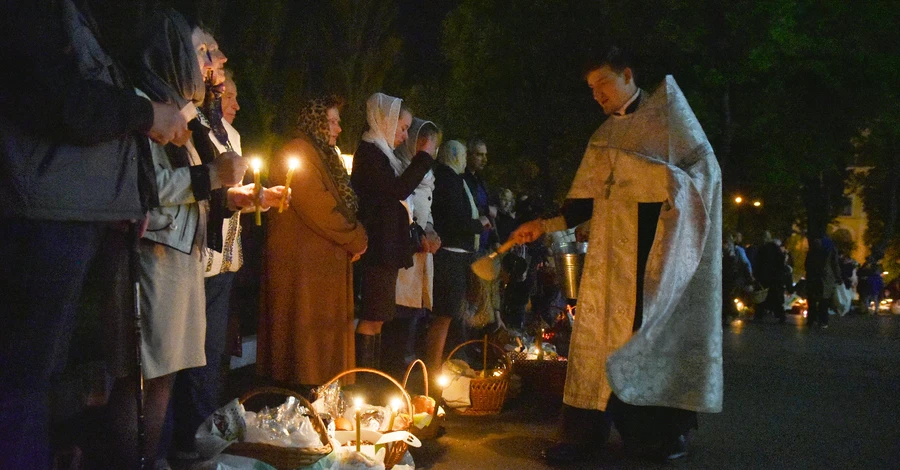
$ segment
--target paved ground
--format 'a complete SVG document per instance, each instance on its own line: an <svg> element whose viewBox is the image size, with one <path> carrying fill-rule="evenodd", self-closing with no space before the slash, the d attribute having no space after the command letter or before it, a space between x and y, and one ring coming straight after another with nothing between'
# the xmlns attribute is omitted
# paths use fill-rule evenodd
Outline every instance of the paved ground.
<svg viewBox="0 0 900 470"><path fill-rule="evenodd" d="M828 330L808 329L802 326L750 323L736 324L726 330L724 338L725 370L725 409L721 414L700 416L700 429L694 436L688 460L673 466L684 468L791 468L900 468L900 317L865 317L836 318ZM552 442L555 430L556 410L542 411L525 400L511 403L500 416L479 418L451 416L446 423L446 434L413 453L421 469L535 469L550 468L539 460L540 450ZM653 463L622 458L621 443L613 442L607 446L608 456L600 461L568 468L655 468Z"/></svg>

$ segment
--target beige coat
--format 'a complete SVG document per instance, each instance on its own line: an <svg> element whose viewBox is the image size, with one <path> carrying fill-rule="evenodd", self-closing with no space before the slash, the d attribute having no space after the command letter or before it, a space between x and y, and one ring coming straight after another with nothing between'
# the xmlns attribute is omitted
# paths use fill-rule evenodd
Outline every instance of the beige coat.
<svg viewBox="0 0 900 470"><path fill-rule="evenodd" d="M268 212L258 339L258 372L282 382L297 384L321 384L340 372L355 366L353 322L354 318L351 256L366 246L367 238L361 223L350 223L337 209L338 193L314 146L306 139L293 139L281 149L271 163L270 184L284 184L288 157L295 156L301 161L291 180L292 197L291 206L281 214L274 208Z"/></svg>

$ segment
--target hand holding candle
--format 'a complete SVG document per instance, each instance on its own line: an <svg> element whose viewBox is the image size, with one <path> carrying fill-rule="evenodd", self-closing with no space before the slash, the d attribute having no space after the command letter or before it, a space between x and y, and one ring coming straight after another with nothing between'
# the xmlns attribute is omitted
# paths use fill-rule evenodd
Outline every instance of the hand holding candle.
<svg viewBox="0 0 900 470"><path fill-rule="evenodd" d="M261 226L261 205L259 202L259 198L262 186L261 187L260 171L262 164L261 158L252 158L251 165L254 176L255 192L254 196L255 206L255 223L257 226Z"/></svg>
<svg viewBox="0 0 900 470"><path fill-rule="evenodd" d="M279 214L283 211L289 194L290 186L292 177L295 170L299 165L299 161L296 157L292 157L288 159L288 165L289 169L286 178L286 182L284 186L284 191L281 202L279 208Z"/></svg>
<svg viewBox="0 0 900 470"><path fill-rule="evenodd" d="M358 396L354 399L355 413L355 419L356 441L356 451L360 453L361 447L361 409L363 402L363 398Z"/></svg>

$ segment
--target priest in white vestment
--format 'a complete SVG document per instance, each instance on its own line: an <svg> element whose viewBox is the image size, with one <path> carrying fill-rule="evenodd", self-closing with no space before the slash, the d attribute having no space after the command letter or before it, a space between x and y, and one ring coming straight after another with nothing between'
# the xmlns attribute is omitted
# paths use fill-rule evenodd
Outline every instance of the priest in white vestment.
<svg viewBox="0 0 900 470"><path fill-rule="evenodd" d="M723 392L721 306L721 173L709 142L677 84L670 75L650 94L635 85L631 64L618 48L610 48L585 76L595 98L609 117L591 138L560 216L526 223L513 234L521 244L547 233L590 222L589 242L578 297L578 306L571 342L564 401L563 441L545 452L547 458L561 463L589 458L604 447L612 421L623 438L627 451L671 461L686 456L686 434L697 425L696 412L721 412Z"/></svg>

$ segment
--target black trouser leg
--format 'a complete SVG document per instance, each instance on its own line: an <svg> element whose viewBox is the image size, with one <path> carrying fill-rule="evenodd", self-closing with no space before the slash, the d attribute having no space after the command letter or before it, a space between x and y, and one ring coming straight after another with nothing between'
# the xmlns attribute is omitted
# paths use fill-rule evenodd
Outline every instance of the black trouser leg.
<svg viewBox="0 0 900 470"><path fill-rule="evenodd" d="M415 338L411 332L415 325L418 309L397 305L397 314L393 320L384 323L382 327L382 338L387 347L382 349L381 356L381 364L385 371L394 376L402 378L408 363L415 359Z"/></svg>
<svg viewBox="0 0 900 470"><path fill-rule="evenodd" d="M380 335L367 335L358 333L355 335L356 345L356 363L357 367L378 369L380 368Z"/></svg>
<svg viewBox="0 0 900 470"><path fill-rule="evenodd" d="M627 448L657 448L685 434L689 431L698 428L697 413L693 411L657 406L638 406L624 403L613 393L608 403L607 412L621 435Z"/></svg>
<svg viewBox="0 0 900 470"><path fill-rule="evenodd" d="M638 203L637 273L636 304L633 331L637 331L641 327L643 318L643 289L646 266L655 236L659 215L661 211L662 203Z"/></svg>
<svg viewBox="0 0 900 470"><path fill-rule="evenodd" d="M609 437L611 421L605 412L598 410L579 408L567 405L563 405L561 433L561 441L594 446L601 446L605 444Z"/></svg>

